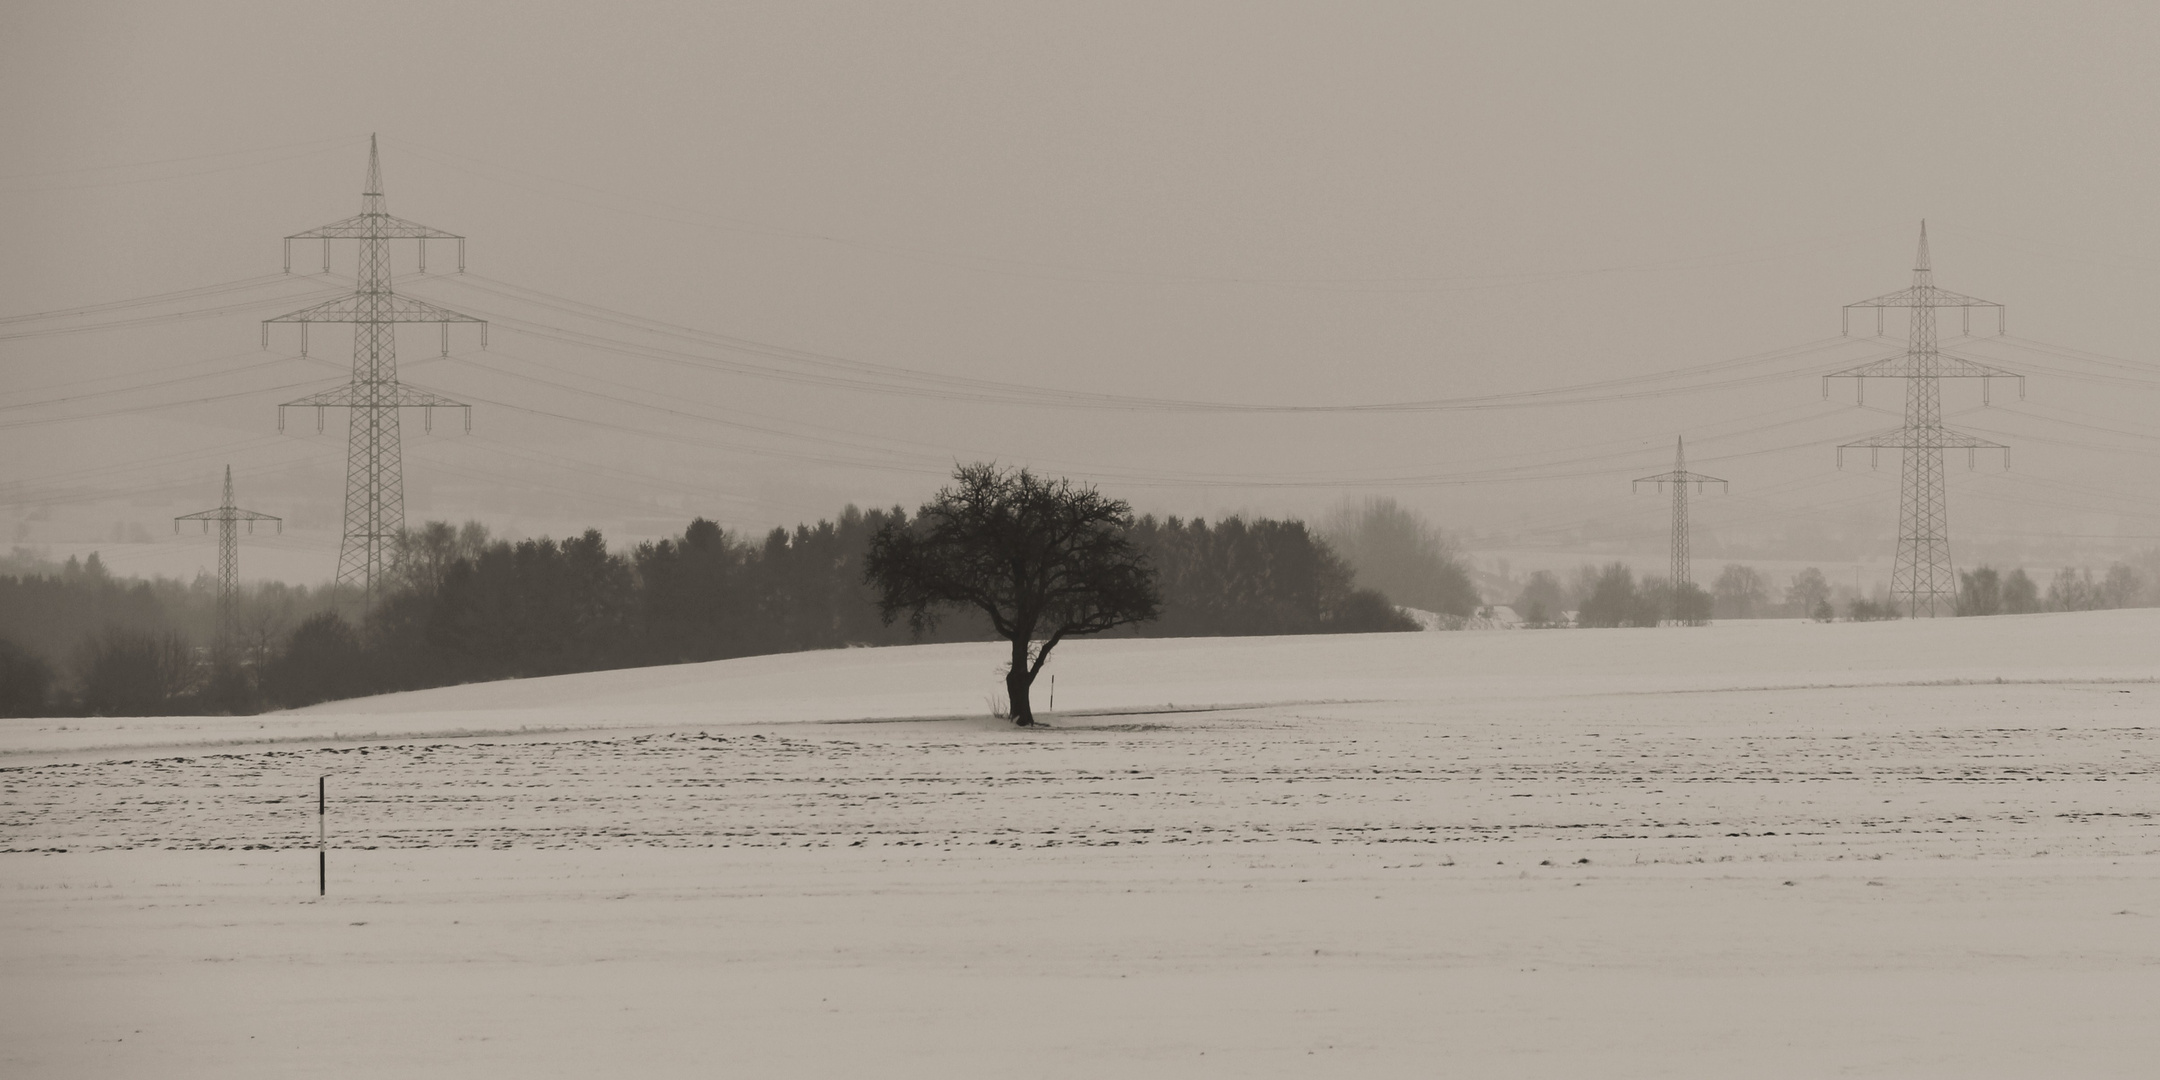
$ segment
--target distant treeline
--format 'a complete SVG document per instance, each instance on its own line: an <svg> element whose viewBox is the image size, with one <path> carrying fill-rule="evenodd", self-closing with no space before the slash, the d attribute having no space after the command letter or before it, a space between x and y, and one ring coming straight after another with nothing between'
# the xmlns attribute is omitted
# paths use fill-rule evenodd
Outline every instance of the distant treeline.
<svg viewBox="0 0 2160 1080"><path fill-rule="evenodd" d="M61 715L136 715L181 712L226 713L256 711L260 700L250 669L279 650L297 624L333 603L331 591L269 582L244 587L233 657L218 671L202 645L213 640L217 620L215 579L205 576L192 581L113 577L95 554L55 566L19 550L0 559L0 716Z"/></svg>
<svg viewBox="0 0 2160 1080"><path fill-rule="evenodd" d="M404 534L393 588L366 620L352 621L325 590L251 587L241 602L242 640L222 655L208 649L214 598L208 583L120 581L98 572L0 576L0 704L8 714L75 713L246 712L367 694L471 682L827 648L995 638L979 613L957 611L920 640L903 624L884 625L861 569L871 536L888 521L908 522L904 509L861 511L851 506L837 518L747 541L699 518L679 536L612 552L596 529L569 539L498 540L479 524L430 523ZM1131 631L1147 637L1415 630L1384 594L1357 586L1350 565L1300 521L1228 518L1213 523L1148 517L1134 528L1161 587L1163 618Z"/></svg>
<svg viewBox="0 0 2160 1080"><path fill-rule="evenodd" d="M1515 599L1515 611L1528 625L1653 626L1681 611L1680 621L1701 623L1711 619L1800 618L1872 621L1898 618L1902 614L1885 587L1868 596L1833 584L1819 568L1809 567L1791 576L1782 588L1756 568L1742 564L1725 564L1708 591L1692 586L1674 607L1674 593L1665 579L1647 576L1639 580L1621 563L1582 566L1571 578L1540 570L1530 575ZM2055 573L2044 591L2022 567L2003 573L1985 565L1962 573L1952 615L1969 616L2160 606L2160 549L2154 549L2129 562L2116 562L2096 577L2090 569L2065 568Z"/></svg>
<svg viewBox="0 0 2160 1080"><path fill-rule="evenodd" d="M1584 565L1570 580L1543 569L1532 573L1515 599L1514 610L1525 625L1532 627L1572 626L1587 627L1658 626L1667 619L1695 626L1709 622L1713 612L1712 595L1693 583L1684 583L1677 589L1663 577L1646 576L1638 580L1627 565L1616 562L1604 566Z"/></svg>

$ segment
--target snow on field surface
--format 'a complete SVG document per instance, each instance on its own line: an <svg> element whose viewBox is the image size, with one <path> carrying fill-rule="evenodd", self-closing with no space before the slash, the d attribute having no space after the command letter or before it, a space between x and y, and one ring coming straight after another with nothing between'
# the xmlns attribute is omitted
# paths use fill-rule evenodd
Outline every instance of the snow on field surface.
<svg viewBox="0 0 2160 1080"><path fill-rule="evenodd" d="M1067 643L1057 653L1058 709L1046 731L1019 732L985 717L1001 650L980 645L830 652L448 688L253 718L0 722L0 1075L17 1076L1936 1076L2151 1076L2160 1040L2160 611L1866 624L1756 622L1687 629ZM314 779L327 774L332 798L331 896L314 896Z"/></svg>

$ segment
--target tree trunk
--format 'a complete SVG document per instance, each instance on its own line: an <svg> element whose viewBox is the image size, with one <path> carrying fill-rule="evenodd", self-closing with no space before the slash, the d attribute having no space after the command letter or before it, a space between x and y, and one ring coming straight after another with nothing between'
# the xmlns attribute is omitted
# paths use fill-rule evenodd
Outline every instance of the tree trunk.
<svg viewBox="0 0 2160 1080"><path fill-rule="evenodd" d="M1033 675L1029 665L1029 642L1023 639L1013 643L1013 660L1005 679L1009 704L1009 715L1017 726L1032 726L1034 722L1029 696Z"/></svg>

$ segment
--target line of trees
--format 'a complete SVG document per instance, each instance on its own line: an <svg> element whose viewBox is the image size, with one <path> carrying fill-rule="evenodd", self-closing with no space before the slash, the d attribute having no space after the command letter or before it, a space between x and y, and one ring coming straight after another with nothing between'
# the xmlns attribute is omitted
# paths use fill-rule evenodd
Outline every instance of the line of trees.
<svg viewBox="0 0 2160 1080"><path fill-rule="evenodd" d="M1452 542L1431 522L1387 496L1345 501L1323 520L1321 534L1327 545L1344 558L1362 585L1378 591L1403 606L1460 618L1470 616L1484 606L1480 594Z"/></svg>
<svg viewBox="0 0 2160 1080"><path fill-rule="evenodd" d="M813 649L997 638L985 616L958 610L922 632L885 622L863 572L872 537L887 524L908 525L906 511L848 508L836 518L747 540L701 518L675 537L612 551L596 529L568 539L497 540L480 524L429 523L403 534L393 589L364 622L339 614L331 592L276 585L248 588L241 604L242 639L227 655L213 655L213 584L131 581L84 573L0 574L0 710L8 715L237 713L430 686ZM1350 565L1300 521L1231 517L1216 521L1143 518L1133 523L1130 536L1153 570L1162 596L1161 618L1116 632L1150 637L1416 630L1383 593L1360 587Z"/></svg>
<svg viewBox="0 0 2160 1080"><path fill-rule="evenodd" d="M263 583L244 586L238 599L236 639L222 655L201 644L214 640L217 622L216 580L205 575L194 580L119 578L110 574L96 554L54 565L19 550L7 557L0 578L0 716L71 714L131 715L180 712L226 713L255 711L260 705L253 674L307 616L328 608L336 598L332 590Z"/></svg>
<svg viewBox="0 0 2160 1080"><path fill-rule="evenodd" d="M1687 625L1706 625L1713 616L1712 595L1690 581L1676 587L1663 577L1645 576L1638 580L1630 568L1617 562L1603 566L1585 565L1570 580L1545 570L1533 571L1515 600L1515 611L1527 627L1573 626L1584 627L1653 627L1669 621Z"/></svg>
<svg viewBox="0 0 2160 1080"><path fill-rule="evenodd" d="M1987 565L1961 573L1955 614L1962 616L2033 613L2043 611L2073 611L2160 606L2160 575L2151 576L2128 563L2116 562L2096 578L2089 568L2064 568L2056 572L2044 593L2022 567L2004 574ZM2140 561L2160 565L2160 550Z"/></svg>
<svg viewBox="0 0 2160 1080"><path fill-rule="evenodd" d="M1159 522L1151 516L1139 519L1133 531L1134 540L1154 570L1163 601L1160 617L1129 629L1138 636L1184 637L1417 630L1418 624L1400 613L1384 592L1358 586L1351 566L1300 521L1230 517L1212 526L1202 519L1183 521L1174 516Z"/></svg>
<svg viewBox="0 0 2160 1080"><path fill-rule="evenodd" d="M1955 615L1968 616L2160 606L2160 549L2150 550L2134 560L2113 563L2097 577L2090 568L2064 568L2056 572L2045 589L2022 567L2003 572L1987 565L1961 572L1953 608ZM1853 622L1896 618L1903 614L1885 588L1868 597L1847 592L1842 604L1835 603L1839 594L1818 569L1809 568L1792 577L1781 598L1773 599L1769 580L1752 566L1726 565L1713 587L1714 612L1719 618L1808 617L1828 621L1840 605Z"/></svg>
<svg viewBox="0 0 2160 1080"><path fill-rule="evenodd" d="M1727 563L1707 591L1689 584L1676 592L1662 577L1636 577L1621 563L1602 566L1584 565L1570 578L1543 570L1532 573L1514 600L1515 612L1529 627L1572 625L1586 627L1653 626L1669 620L1696 626L1711 619L1806 618L1817 620L1879 621L1899 618L1904 613L1883 586L1871 595L1834 587L1820 568L1808 567L1792 575L1781 589L1756 567ZM2160 548L2129 562L2116 562L2096 576L2090 568L2065 568L2055 573L2044 590L2022 567L2004 573L1986 565L1962 573L1953 613L1963 616L2160 606Z"/></svg>

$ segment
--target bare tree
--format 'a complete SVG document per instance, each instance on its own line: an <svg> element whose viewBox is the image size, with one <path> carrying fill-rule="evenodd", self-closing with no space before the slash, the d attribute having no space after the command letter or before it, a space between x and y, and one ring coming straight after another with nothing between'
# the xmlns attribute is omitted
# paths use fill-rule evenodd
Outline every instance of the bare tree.
<svg viewBox="0 0 2160 1080"><path fill-rule="evenodd" d="M186 642L175 633L137 630L112 625L77 646L76 665L83 709L92 715L111 716L161 715L169 711L175 701L195 689L196 667Z"/></svg>
<svg viewBox="0 0 2160 1080"><path fill-rule="evenodd" d="M1759 609L1766 605L1769 592L1769 584L1762 574L1752 566L1741 564L1726 564L1713 584L1714 611L1717 617L1730 619L1754 617Z"/></svg>
<svg viewBox="0 0 2160 1080"><path fill-rule="evenodd" d="M1530 574L1515 602L1516 611L1528 626L1543 627L1564 621L1568 603L1564 588L1556 575L1547 570L1537 570Z"/></svg>
<svg viewBox="0 0 2160 1080"><path fill-rule="evenodd" d="M2089 568L2083 571L2066 567L2057 573L2051 582L2047 594L2047 605L2051 610L2066 611L2095 610L2104 603L2103 595L2093 580Z"/></svg>
<svg viewBox="0 0 2160 1080"><path fill-rule="evenodd" d="M1066 479L1049 480L1026 471L981 463L958 468L954 484L924 505L913 524L888 523L872 537L864 578L879 591L879 611L888 624L904 611L917 632L933 627L943 610L957 606L979 608L1011 646L1011 661L1005 677L1010 716L1021 727L1034 723L1028 691L1054 646L1066 637L1098 633L1157 617L1160 602L1151 571L1129 534L1134 522L1129 505Z"/></svg>
<svg viewBox="0 0 2160 1080"><path fill-rule="evenodd" d="M2137 606L2144 590L2144 584L2136 570L2126 564L2119 562L2111 565L2098 587L2103 599L2104 606L2111 608L2124 608Z"/></svg>
<svg viewBox="0 0 2160 1080"><path fill-rule="evenodd" d="M397 569L396 587L431 594L439 590L451 566L460 559L476 559L487 546L490 537L488 528L482 523L469 520L460 528L443 521L429 521L417 528L403 529L394 540L394 564Z"/></svg>
<svg viewBox="0 0 2160 1080"><path fill-rule="evenodd" d="M2002 585L1998 572L1990 567L1982 566L1960 574L1960 588L1954 609L1957 616L1988 616L2003 613Z"/></svg>
<svg viewBox="0 0 2160 1080"><path fill-rule="evenodd" d="M2001 589L2002 611L2007 614L2026 614L2043 610L2043 605L2037 585L2022 567L2013 570L2003 579Z"/></svg>
<svg viewBox="0 0 2160 1080"><path fill-rule="evenodd" d="M1808 567L1792 578L1787 594L1786 605L1805 617L1815 618L1819 621L1829 621L1820 616L1827 609L1833 591L1826 578L1818 568Z"/></svg>
<svg viewBox="0 0 2160 1080"><path fill-rule="evenodd" d="M1380 591L1397 603L1450 615L1469 616L1482 605L1478 590L1446 536L1423 516L1398 504L1393 498L1373 497L1341 503L1319 530L1328 544L1350 564L1360 585Z"/></svg>

